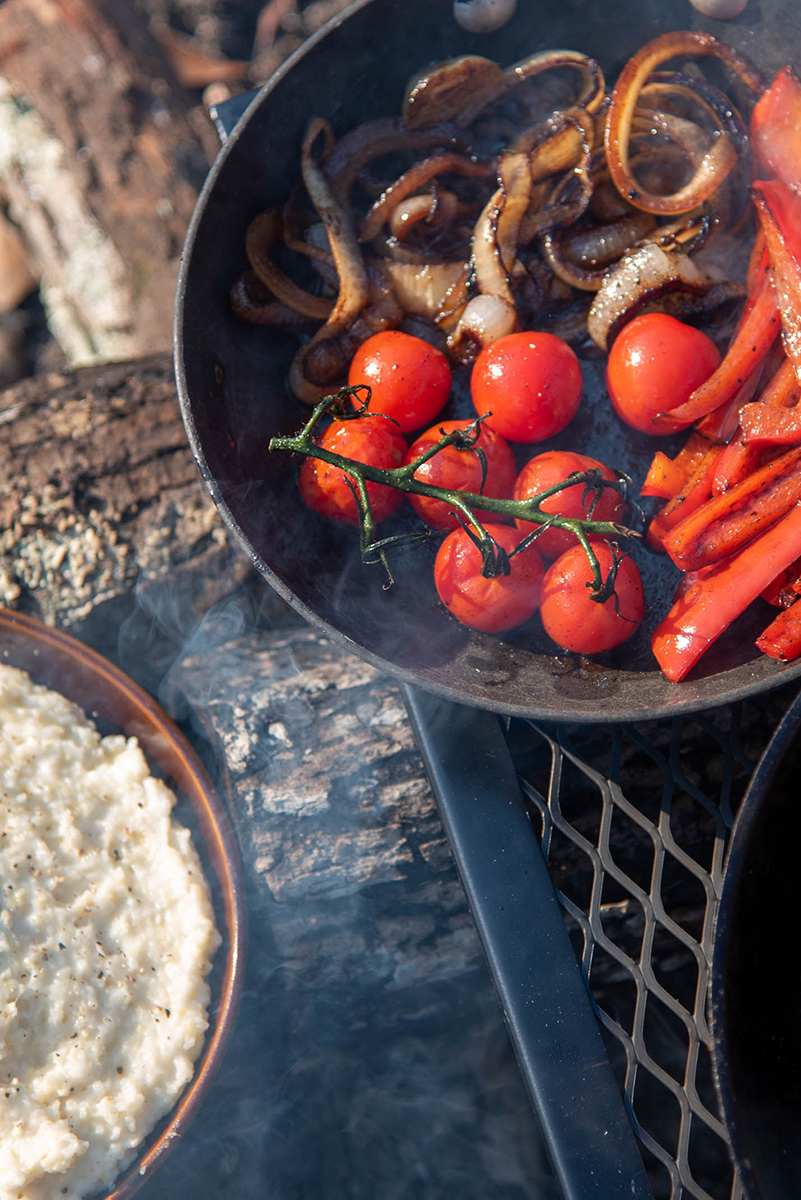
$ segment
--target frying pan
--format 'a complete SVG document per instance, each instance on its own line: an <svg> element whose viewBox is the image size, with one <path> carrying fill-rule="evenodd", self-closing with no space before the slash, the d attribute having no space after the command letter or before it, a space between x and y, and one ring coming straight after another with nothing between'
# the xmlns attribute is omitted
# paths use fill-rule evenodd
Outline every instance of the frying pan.
<svg viewBox="0 0 801 1200"><path fill-rule="evenodd" d="M801 1193L801 1023L799 1019L801 960L793 944L801 896L798 855L801 840L801 808L798 803L798 771L801 760L801 695L796 698L775 733L754 774L735 823L717 919L711 981L713 1044L716 1081L734 1158L748 1200L795 1200Z"/></svg>
<svg viewBox="0 0 801 1200"><path fill-rule="evenodd" d="M430 578L436 543L400 553L392 560L396 584L386 591L382 568L361 564L355 532L325 522L305 509L295 489L296 464L290 456L267 451L271 436L297 432L308 412L289 395L285 377L298 344L292 334L241 324L230 311L228 290L246 265L244 245L246 226L259 211L286 198L299 173L299 147L309 119L326 116L338 136L372 116L397 114L407 79L425 64L458 54L478 53L507 65L539 49L568 47L596 56L610 81L644 41L672 29L690 28L711 31L755 59L768 75L801 52L801 6L776 0L752 0L742 18L730 23L703 18L683 0L522 0L513 21L491 35L469 34L454 23L451 0L358 0L311 38L256 95L211 170L189 229L179 282L176 315L176 373L185 426L203 478L222 515L260 572L302 615L382 670L453 700L512 715L579 721L633 720L691 712L762 691L801 672L801 663L783 667L757 653L753 638L767 622L769 609L748 612L705 656L690 678L676 686L662 676L650 652L650 633L668 606L679 576L671 563L641 547L636 553L649 603L649 616L634 637L617 650L592 661L556 651L536 620L504 637L479 634L456 624L439 603ZM586 392L579 414L562 435L538 449L571 445L629 473L640 484L656 447L673 452L679 443L634 433L617 420L605 396L603 358L589 354L582 361ZM453 414L468 415L465 380L457 380ZM400 516L387 533L408 528L412 518Z"/></svg>

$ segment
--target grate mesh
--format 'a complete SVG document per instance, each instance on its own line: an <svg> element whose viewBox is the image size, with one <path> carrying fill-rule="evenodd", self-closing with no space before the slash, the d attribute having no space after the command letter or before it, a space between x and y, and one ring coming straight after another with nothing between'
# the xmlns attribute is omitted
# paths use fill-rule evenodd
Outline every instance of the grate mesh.
<svg viewBox="0 0 801 1200"><path fill-rule="evenodd" d="M726 1130L720 1118L713 1082L707 1002L715 911L722 887L726 847L736 812L756 762L788 703L784 693L689 718L631 726L549 727L513 720L507 735L530 815L536 826L567 925L640 1146L656 1200L739 1200L741 1189L730 1162Z"/></svg>

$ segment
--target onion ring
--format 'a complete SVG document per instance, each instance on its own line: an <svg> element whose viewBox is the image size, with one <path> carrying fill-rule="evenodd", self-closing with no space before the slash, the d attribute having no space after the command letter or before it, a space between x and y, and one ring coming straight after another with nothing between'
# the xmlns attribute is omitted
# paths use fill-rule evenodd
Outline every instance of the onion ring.
<svg viewBox="0 0 801 1200"><path fill-rule="evenodd" d="M387 221L396 205L439 174L448 172L469 177L486 177L492 174L492 165L451 152L442 152L430 156L412 167L387 189L371 208L360 225L358 237L361 242L369 241L376 236Z"/></svg>
<svg viewBox="0 0 801 1200"><path fill-rule="evenodd" d="M352 225L345 211L332 194L331 188L314 155L314 147L321 134L327 138L330 128L324 120L317 118L311 122L304 137L301 152L301 171L308 194L326 230L340 285L337 299L325 322L307 345L298 352L290 370L290 385L297 398L313 405L319 397L318 378L333 371L333 347L325 347L330 354L320 353L321 343L329 342L348 328L365 308L370 297L370 285L366 266L362 258ZM311 354L321 363L329 357L324 369L310 377L306 369ZM331 378L320 378L319 386L324 388L331 383Z"/></svg>
<svg viewBox="0 0 801 1200"><path fill-rule="evenodd" d="M608 114L605 141L608 167L611 178L623 197L640 210L665 215L678 215L702 203L709 198L737 163L737 151L729 134L722 129L687 185L670 196L663 196L643 190L633 177L629 164L628 143L640 90L656 66L678 54L713 55L719 58L756 92L762 91L763 80L756 68L731 48L708 34L683 31L665 34L644 46L624 67L613 91Z"/></svg>
<svg viewBox="0 0 801 1200"><path fill-rule="evenodd" d="M334 302L324 297L314 295L301 288L273 263L269 256L269 249L278 237L282 227L282 207L276 207L258 214L250 224L246 237L246 254L252 270L259 280L277 299L304 316L312 319L327 321L334 307Z"/></svg>

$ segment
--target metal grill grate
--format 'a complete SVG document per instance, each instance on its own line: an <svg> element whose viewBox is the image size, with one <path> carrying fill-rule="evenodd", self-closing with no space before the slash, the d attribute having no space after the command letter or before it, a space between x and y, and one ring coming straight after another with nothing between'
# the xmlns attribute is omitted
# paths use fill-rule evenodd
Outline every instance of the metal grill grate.
<svg viewBox="0 0 801 1200"><path fill-rule="evenodd" d="M689 718L631 726L547 727L514 721L506 735L532 817L643 1156L656 1200L738 1200L742 1193L729 1160L726 1131L719 1116L712 1075L707 999L715 911L722 884L726 847L736 811L757 760L787 701L783 693Z"/></svg>

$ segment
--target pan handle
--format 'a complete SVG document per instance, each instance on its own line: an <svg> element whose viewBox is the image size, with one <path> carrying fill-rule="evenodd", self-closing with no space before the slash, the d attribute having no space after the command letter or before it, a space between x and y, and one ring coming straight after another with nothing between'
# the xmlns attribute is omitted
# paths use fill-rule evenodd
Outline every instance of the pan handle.
<svg viewBox="0 0 801 1200"><path fill-rule="evenodd" d="M500 998L509 1031L565 1200L654 1200L628 1118L534 829L528 817L498 715L453 703L404 684L403 692L415 734Z"/></svg>

